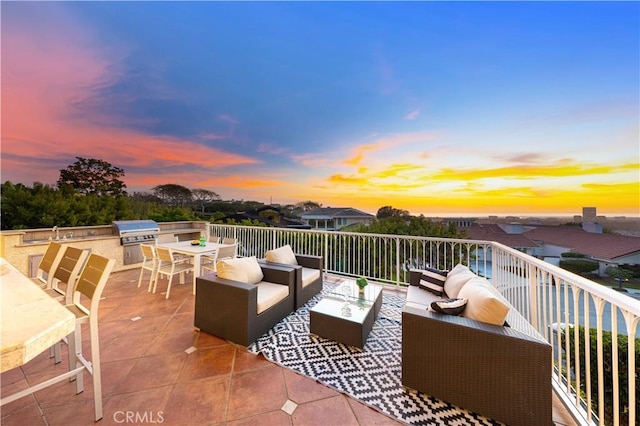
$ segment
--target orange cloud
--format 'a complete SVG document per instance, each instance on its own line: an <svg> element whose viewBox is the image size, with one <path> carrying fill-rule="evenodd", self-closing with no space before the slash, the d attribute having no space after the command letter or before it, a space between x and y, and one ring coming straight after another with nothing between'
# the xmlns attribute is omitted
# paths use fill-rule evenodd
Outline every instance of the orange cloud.
<svg viewBox="0 0 640 426"><path fill-rule="evenodd" d="M447 168L441 169L439 173L434 174L431 178L441 180L470 180L486 178L512 178L525 179L551 177L570 177L582 175L596 175L637 170L640 168L640 164L604 165L592 165L572 164L567 161L561 161L557 164L547 165L524 165L483 169L474 169L456 170Z"/></svg>

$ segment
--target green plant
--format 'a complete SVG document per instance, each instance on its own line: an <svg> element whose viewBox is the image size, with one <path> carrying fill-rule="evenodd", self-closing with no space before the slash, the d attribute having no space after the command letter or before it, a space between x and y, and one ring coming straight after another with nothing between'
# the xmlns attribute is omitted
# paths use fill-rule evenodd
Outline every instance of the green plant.
<svg viewBox="0 0 640 426"><path fill-rule="evenodd" d="M581 274L590 272L594 271L598 269L598 263L596 262L584 259L571 259L567 260L560 260L559 266L564 269L577 274Z"/></svg>
<svg viewBox="0 0 640 426"><path fill-rule="evenodd" d="M361 276L356 280L356 284L361 290L365 288L368 284L367 279Z"/></svg>
<svg viewBox="0 0 640 426"><path fill-rule="evenodd" d="M581 393L586 392L587 374L590 378L592 393L592 408L597 412L599 396L597 391L598 381L598 365L599 365L597 345L597 330L592 328L588 329L589 339L589 352L591 370L588 375L586 370L585 331L583 325L577 328L578 333L580 364L580 377ZM613 394L614 390L613 383L612 333L608 331L602 331L603 358L601 364L604 372L603 377L605 417L604 424L613 425ZM626 335L618 334L617 338L618 352L618 373L617 377L619 384L618 394L619 398L619 408L620 424L628 424L629 397L628 392L628 339ZM572 356L575 352L574 341L576 329L572 327L568 329L569 349ZM635 345L635 366L640 365L640 338L635 338L630 343ZM640 397L640 387L636 386L636 404ZM563 351L565 347L565 334L563 333L561 339ZM639 377L636 373L636 384ZM574 369L571 374L577 374Z"/></svg>

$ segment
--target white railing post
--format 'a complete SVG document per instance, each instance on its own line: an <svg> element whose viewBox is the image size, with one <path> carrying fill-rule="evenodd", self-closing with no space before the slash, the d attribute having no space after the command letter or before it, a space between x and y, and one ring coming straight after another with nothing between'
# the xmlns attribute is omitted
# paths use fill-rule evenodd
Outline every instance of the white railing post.
<svg viewBox="0 0 640 426"><path fill-rule="evenodd" d="M533 264L529 264L529 297L530 301L529 306L529 315L530 313L529 322L537 329L539 329L538 316L538 283L537 270Z"/></svg>
<svg viewBox="0 0 640 426"><path fill-rule="evenodd" d="M324 260L324 268L325 272L328 268L328 266L329 244L328 233L325 231L323 232L324 246L324 256L323 254Z"/></svg>
<svg viewBox="0 0 640 426"><path fill-rule="evenodd" d="M400 281L400 238L398 237L397 236L395 240L396 244L396 285L399 285Z"/></svg>

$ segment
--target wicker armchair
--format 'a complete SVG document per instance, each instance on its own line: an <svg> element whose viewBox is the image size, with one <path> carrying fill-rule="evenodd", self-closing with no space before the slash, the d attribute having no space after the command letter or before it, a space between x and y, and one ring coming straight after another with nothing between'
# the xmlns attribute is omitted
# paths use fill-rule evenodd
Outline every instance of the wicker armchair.
<svg viewBox="0 0 640 426"><path fill-rule="evenodd" d="M260 264L264 276L263 281L288 287L288 295L277 303L262 312L258 313L258 287L262 284L253 284L225 279L218 277L216 273L208 274L196 279L195 313L194 326L201 330L244 346L248 346L294 310L294 289L295 271L291 268L286 268L275 265Z"/></svg>
<svg viewBox="0 0 640 426"><path fill-rule="evenodd" d="M323 287L323 260L321 256L302 255L298 254L295 255L298 265L295 269L295 309L300 308L310 299L321 291ZM319 276L309 280L306 276L313 275L313 271L319 271Z"/></svg>
<svg viewBox="0 0 640 426"><path fill-rule="evenodd" d="M302 306L310 299L321 291L323 287L323 258L319 256L295 254L290 245L285 245L273 250L270 250L265 253L265 259L260 261L272 265L278 265L294 269L296 274L295 283L295 308L296 310Z"/></svg>

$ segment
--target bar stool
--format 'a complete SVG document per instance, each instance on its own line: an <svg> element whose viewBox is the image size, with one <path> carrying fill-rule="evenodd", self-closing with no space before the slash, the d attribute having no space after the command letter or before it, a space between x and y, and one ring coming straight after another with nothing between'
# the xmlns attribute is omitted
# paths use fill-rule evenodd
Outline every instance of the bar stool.
<svg viewBox="0 0 640 426"><path fill-rule="evenodd" d="M55 270L51 276L52 280L51 286L44 290L48 295L65 304L69 303L65 299L67 291L73 288L81 270L89 254L89 251L69 246L61 248L61 258ZM61 282L65 284L64 291L60 286Z"/></svg>
<svg viewBox="0 0 640 426"><path fill-rule="evenodd" d="M57 267L60 261L64 251L64 248L61 244L51 241L48 246L38 265L37 273L36 277L32 278L36 283L48 289L52 287L53 273Z"/></svg>
<svg viewBox="0 0 640 426"><path fill-rule="evenodd" d="M73 290L67 292L67 299L73 302L65 306L76 316L76 327L69 339L69 371L84 367L93 377L94 405L96 422L103 417L100 356L98 326L98 307L101 295L115 263L115 259L110 259L91 253ZM82 352L82 327L83 323L89 323L91 360L86 360ZM81 368L76 375L76 394L84 391L83 372ZM90 302L88 307L83 304L85 298Z"/></svg>

